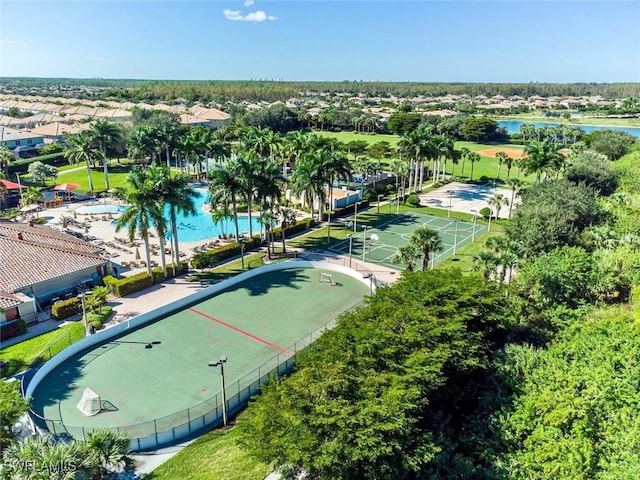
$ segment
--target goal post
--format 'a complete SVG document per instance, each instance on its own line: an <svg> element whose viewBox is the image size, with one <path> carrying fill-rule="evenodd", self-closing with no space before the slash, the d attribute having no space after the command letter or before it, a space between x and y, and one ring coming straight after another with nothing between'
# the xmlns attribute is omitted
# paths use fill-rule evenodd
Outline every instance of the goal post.
<svg viewBox="0 0 640 480"><path fill-rule="evenodd" d="M86 416L92 416L100 413L101 409L101 399L99 395L90 388L86 387L84 391L81 399L77 406L78 409Z"/></svg>
<svg viewBox="0 0 640 480"><path fill-rule="evenodd" d="M335 286L336 284L334 280L332 275L327 273L320 273L320 277L319 279L320 283L328 283L332 286Z"/></svg>

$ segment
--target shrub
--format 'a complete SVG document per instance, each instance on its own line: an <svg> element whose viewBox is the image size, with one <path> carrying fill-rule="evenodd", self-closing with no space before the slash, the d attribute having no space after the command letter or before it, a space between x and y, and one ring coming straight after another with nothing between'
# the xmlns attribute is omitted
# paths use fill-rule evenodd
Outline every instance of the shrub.
<svg viewBox="0 0 640 480"><path fill-rule="evenodd" d="M485 208L480 209L480 211L478 212L483 218L488 219L491 214L491 209L487 207L483 207Z"/></svg>
<svg viewBox="0 0 640 480"><path fill-rule="evenodd" d="M82 311L82 305L80 299L73 297L66 300L63 300L55 303L52 307L51 313L53 317L59 320L62 320L81 313Z"/></svg>
<svg viewBox="0 0 640 480"><path fill-rule="evenodd" d="M418 207L420 204L420 199L417 195L413 194L410 194L406 200L406 204L413 207Z"/></svg>
<svg viewBox="0 0 640 480"><path fill-rule="evenodd" d="M372 201L378 200L377 199L377 192L372 188L367 188L364 192L362 196L363 200Z"/></svg>
<svg viewBox="0 0 640 480"><path fill-rule="evenodd" d="M87 313L87 324L93 326L95 330L101 329L113 312L112 307L108 306L103 306L98 313Z"/></svg>
<svg viewBox="0 0 640 480"><path fill-rule="evenodd" d="M26 323L21 319L19 319L1 326L0 327L0 340L5 340L21 335L27 331Z"/></svg>
<svg viewBox="0 0 640 480"><path fill-rule="evenodd" d="M385 188L386 192L393 193L391 192L395 192L395 185L393 184L387 184Z"/></svg>
<svg viewBox="0 0 640 480"><path fill-rule="evenodd" d="M112 291L115 296L120 297L145 289L153 285L153 276L148 274L147 272L143 272L127 277L117 279L110 275L103 277L103 281L107 286L111 287Z"/></svg>
<svg viewBox="0 0 640 480"><path fill-rule="evenodd" d="M479 184L485 185L489 183L490 181L489 177L488 177L485 175L482 175L478 181Z"/></svg>

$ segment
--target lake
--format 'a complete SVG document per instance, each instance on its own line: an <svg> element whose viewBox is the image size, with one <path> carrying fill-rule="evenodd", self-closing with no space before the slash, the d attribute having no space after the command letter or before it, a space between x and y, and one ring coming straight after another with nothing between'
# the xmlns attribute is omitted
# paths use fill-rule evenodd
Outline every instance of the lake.
<svg viewBox="0 0 640 480"><path fill-rule="evenodd" d="M509 134L520 133L520 126L524 124L529 124L535 126L536 128L547 127L555 127L568 126L581 128L586 134L596 130L609 130L622 131L630 134L636 137L640 138L640 127L617 127L595 126L572 124L566 124L539 122L533 122L509 120L510 121L499 121L497 126L506 128Z"/></svg>

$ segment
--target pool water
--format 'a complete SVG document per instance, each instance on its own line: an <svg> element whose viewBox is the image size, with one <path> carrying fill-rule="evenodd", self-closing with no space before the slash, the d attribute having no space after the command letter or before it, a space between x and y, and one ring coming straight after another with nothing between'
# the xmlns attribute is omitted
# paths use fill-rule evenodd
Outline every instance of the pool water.
<svg viewBox="0 0 640 480"><path fill-rule="evenodd" d="M196 242L218 237L223 234L235 236L235 226L232 218L221 222L215 225L208 210L209 204L209 198L207 192L198 190L194 201L196 209L196 215L192 216L186 216L180 213L176 214L176 222L178 226L178 240L181 242ZM239 234L249 233L249 223L248 216L242 216L238 217ZM125 208L112 205L96 205L82 208L87 208L110 207L117 210L94 212L88 213L122 213ZM254 234L260 231L261 225L258 219L257 211L252 217L252 229ZM169 219L170 208L167 204L165 207L165 219ZM170 231L166 236L167 240L171 238ZM77 213L84 213L79 208Z"/></svg>
<svg viewBox="0 0 640 480"><path fill-rule="evenodd" d="M100 205L96 205L84 206L76 209L76 214L93 214L97 215L108 214L118 214L122 213L125 209L125 207L115 205L107 204Z"/></svg>

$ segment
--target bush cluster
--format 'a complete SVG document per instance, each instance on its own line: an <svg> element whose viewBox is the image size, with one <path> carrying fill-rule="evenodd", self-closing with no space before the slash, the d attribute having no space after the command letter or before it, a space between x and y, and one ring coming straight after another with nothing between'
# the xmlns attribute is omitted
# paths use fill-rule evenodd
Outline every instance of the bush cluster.
<svg viewBox="0 0 640 480"><path fill-rule="evenodd" d="M155 283L153 277L146 272L142 272L137 274L122 278L117 279L110 275L103 277L103 282L110 287L114 295L120 297L142 290L151 286Z"/></svg>
<svg viewBox="0 0 640 480"><path fill-rule="evenodd" d="M26 332L26 323L21 319L17 320L4 325L0 326L0 340L6 340L20 335Z"/></svg>
<svg viewBox="0 0 640 480"><path fill-rule="evenodd" d="M111 315L113 310L111 306L104 306L100 308L100 312L96 313L92 312L87 314L87 321L88 325L92 326L96 330L100 330L104 324Z"/></svg>
<svg viewBox="0 0 640 480"><path fill-rule="evenodd" d="M77 297L73 297L66 300L59 301L55 303L52 307L51 313L53 317L59 320L63 320L70 317L81 313L82 311L81 301Z"/></svg>

